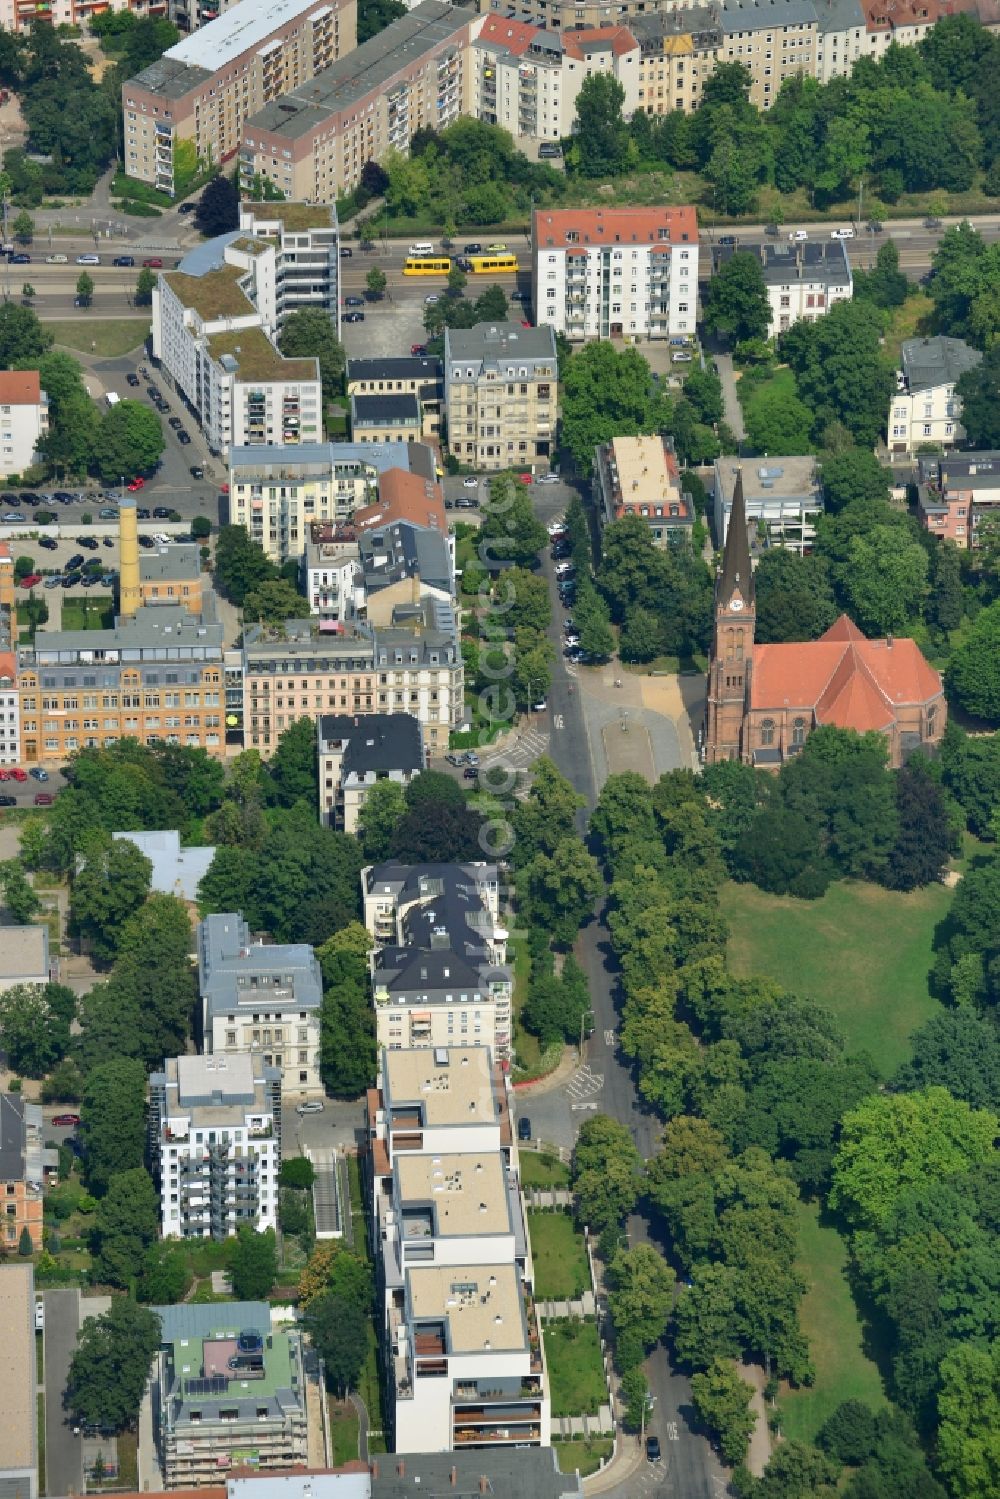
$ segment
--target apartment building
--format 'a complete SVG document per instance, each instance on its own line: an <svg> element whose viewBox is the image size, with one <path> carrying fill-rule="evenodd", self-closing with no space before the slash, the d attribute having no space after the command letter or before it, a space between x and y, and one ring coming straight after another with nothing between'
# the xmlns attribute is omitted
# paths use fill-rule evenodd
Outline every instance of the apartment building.
<svg viewBox="0 0 1000 1499"><path fill-rule="evenodd" d="M896 373L896 391L892 397L887 425L889 449L894 454L914 454L923 446L951 447L965 438L965 430L961 423L961 400L955 388L960 376L981 363L983 355L960 339L940 336L904 340L901 346L901 367Z"/></svg>
<svg viewBox="0 0 1000 1499"><path fill-rule="evenodd" d="M319 817L322 824L353 835L357 831L359 816L372 786L388 780L404 789L426 766L421 724L410 714L374 714L363 716L341 714L320 716L317 727Z"/></svg>
<svg viewBox="0 0 1000 1499"><path fill-rule="evenodd" d="M532 219L532 297L538 323L575 341L597 338L622 338L628 341L694 335L697 307L698 273L698 227L693 207L535 210Z"/></svg>
<svg viewBox="0 0 1000 1499"><path fill-rule="evenodd" d="M738 477L741 473L746 519L764 533L764 545L783 548L803 554L811 549L815 538L815 519L824 509L822 486L814 455L785 457L741 469L738 458L722 457L715 460L714 491L714 528L719 548L725 545Z"/></svg>
<svg viewBox="0 0 1000 1499"><path fill-rule="evenodd" d="M357 0L244 0L169 49L159 59L123 85L124 163L126 174L173 195L179 175L199 162L225 164L238 152L246 119L307 81L355 49L357 32Z"/></svg>
<svg viewBox="0 0 1000 1499"><path fill-rule="evenodd" d="M427 751L432 757L447 750L450 733L464 722L464 668L453 605L429 596L412 605L396 607L391 626L376 629L362 621L347 622L334 632L320 630L315 619L286 621L279 631L253 627L245 631L243 653L245 743L267 757L272 753L282 732L304 714L317 719L322 712L348 712L354 714L407 712L421 722Z"/></svg>
<svg viewBox="0 0 1000 1499"><path fill-rule="evenodd" d="M166 1059L163 1071L150 1075L149 1135L150 1153L160 1192L161 1237L168 1238L210 1238L222 1241L246 1226L258 1232L277 1228L281 1147L281 1072L265 1064L260 1051Z"/></svg>
<svg viewBox="0 0 1000 1499"><path fill-rule="evenodd" d="M6 480L12 475L19 476L37 460L39 443L48 431L48 397L40 385L39 371L20 371L0 371L0 479Z"/></svg>
<svg viewBox="0 0 1000 1499"><path fill-rule="evenodd" d="M0 1349L0 1492L15 1499L39 1499L38 1451L39 1415L37 1401L38 1362L35 1314L34 1266L30 1261L4 1265L0 1273L0 1327L4 1328Z"/></svg>
<svg viewBox="0 0 1000 1499"><path fill-rule="evenodd" d="M424 356L348 359L346 369L346 388L348 397L402 395L416 397L420 409L422 438L432 438L440 434L444 395L443 366L440 359Z"/></svg>
<svg viewBox="0 0 1000 1499"><path fill-rule="evenodd" d="M705 82L714 70L723 45L723 34L717 12L708 5L685 5L651 14L636 14L629 19L628 25L640 48L640 64L637 108L650 115L663 115L675 111L690 113L699 105Z"/></svg>
<svg viewBox="0 0 1000 1499"><path fill-rule="evenodd" d="M423 421L419 399L413 394L383 394L379 395L351 395L350 400L350 420L352 437L355 442L396 443L408 443L417 441L422 437Z"/></svg>
<svg viewBox="0 0 1000 1499"><path fill-rule="evenodd" d="M0 28L7 32L26 34L38 23L56 27L71 25L85 27L91 18L109 8L105 0L0 0ZM116 0L111 8L117 11L131 10L137 17L161 18L167 15L167 0Z"/></svg>
<svg viewBox="0 0 1000 1499"><path fill-rule="evenodd" d="M361 588L357 608L371 624L384 627L391 624L399 608L418 606L425 598L435 598L445 604L453 599L455 584L454 559L454 538L432 529L416 526L406 521L398 521L381 528L364 530L358 537L358 546Z"/></svg>
<svg viewBox="0 0 1000 1499"><path fill-rule="evenodd" d="M370 959L378 1044L390 1049L461 1044L485 1045L503 1062L510 1058L512 973L506 962L507 931L499 920L497 872L493 865L429 865L410 867L390 863L361 871L366 925L377 942Z"/></svg>
<svg viewBox="0 0 1000 1499"><path fill-rule="evenodd" d="M924 528L939 538L952 540L961 549L972 549L978 544L978 532L984 517L995 514L1000 506L1000 451L974 451L941 455L925 455L917 459L918 474L917 501L918 516Z"/></svg>
<svg viewBox="0 0 1000 1499"><path fill-rule="evenodd" d="M510 1083L506 1072L484 1044L444 1047L448 1062L440 1062L438 1048L380 1049L375 1086L367 1090L366 1105L369 1159L376 1180L389 1177L402 1154L421 1153L433 1156L448 1153L499 1154L506 1167L517 1170L518 1158L513 1129Z"/></svg>
<svg viewBox="0 0 1000 1499"><path fill-rule="evenodd" d="M0 944L0 993L19 985L46 985L52 976L50 958L48 926L40 924L5 927L3 940Z"/></svg>
<svg viewBox="0 0 1000 1499"><path fill-rule="evenodd" d="M428 447L410 445L411 462L408 469L401 465L385 469L378 478L376 495L371 502L354 512L352 523L358 535L402 520L427 529L436 529L444 536L450 529L433 453ZM412 461L415 452L424 460L419 467Z"/></svg>
<svg viewBox="0 0 1000 1499"><path fill-rule="evenodd" d="M869 56L870 45L865 12L860 0L820 0L816 5L817 27L816 58L816 78L823 84L838 76L849 76L858 57Z"/></svg>
<svg viewBox="0 0 1000 1499"><path fill-rule="evenodd" d="M38 631L33 644L18 647L17 660L23 761L27 763L63 763L79 748L102 748L129 736L143 743L178 743L205 748L215 754L224 754L223 697L223 628L214 617L214 600L206 594L202 615L193 615L181 604L144 605L131 616L119 616L111 629L83 631Z"/></svg>
<svg viewBox="0 0 1000 1499"><path fill-rule="evenodd" d="M246 122L240 154L240 181L248 189L255 178L267 178L286 198L331 202L357 185L368 160L381 161L391 148L407 153L414 133L421 128L440 129L473 111L471 44L479 23L474 11L435 0L421 0L411 11L313 78L253 112Z"/></svg>
<svg viewBox="0 0 1000 1499"><path fill-rule="evenodd" d="M815 76L818 33L817 8L813 0L767 0L766 10L755 0L717 0L716 8L723 35L720 60L741 62L749 70L751 78L750 102L760 109L770 109L785 79L796 75Z"/></svg>
<svg viewBox="0 0 1000 1499"><path fill-rule="evenodd" d="M206 590L203 585L209 581L203 573L199 544L176 544L143 550L138 559L139 577L139 597L141 605L158 606L164 604L178 604L194 615L201 615Z"/></svg>
<svg viewBox="0 0 1000 1499"><path fill-rule="evenodd" d="M364 597L356 529L348 524L341 526L316 524L311 527L301 563L301 575L304 591L310 606L310 613L320 617L321 626L330 627L355 616Z"/></svg>
<svg viewBox="0 0 1000 1499"><path fill-rule="evenodd" d="M44 1147L42 1107L12 1093L0 1093L0 1200L3 1214L0 1229L4 1255L16 1253L24 1230L29 1232L33 1250L41 1250L43 1227L43 1199L46 1171L58 1171L58 1152Z"/></svg>
<svg viewBox="0 0 1000 1499"><path fill-rule="evenodd" d="M818 242L766 244L758 248L770 310L769 336L776 336L800 320L813 321L822 316L837 302L851 299L853 295L853 279L845 242L837 238ZM713 253L713 268L718 271L736 252L736 246L715 246Z"/></svg>
<svg viewBox="0 0 1000 1499"><path fill-rule="evenodd" d="M323 522L340 528L377 499L379 478L390 469L414 473L422 483L434 483L435 464L432 452L421 444L304 442L292 445L243 445L231 447L229 458L229 516L231 523L243 525L271 559L279 564L303 553L312 525Z"/></svg>
<svg viewBox="0 0 1000 1499"><path fill-rule="evenodd" d="M265 1070L277 1073L285 1094L321 1094L320 1063L320 1011L322 1000L322 976L313 949L305 944L273 944L252 940L245 920L237 913L210 914L197 928L198 973L202 1012L202 1043L206 1055L230 1059L247 1052L260 1060Z"/></svg>
<svg viewBox="0 0 1000 1499"><path fill-rule="evenodd" d="M322 310L328 315L339 339L340 335L340 236L335 203L271 202L240 204L240 231L255 241L273 242L275 250L274 308L260 306L267 322L280 328L291 314L300 309Z"/></svg>
<svg viewBox="0 0 1000 1499"><path fill-rule="evenodd" d="M175 23L182 34L187 34L216 20L242 0L167 0L166 9L167 18Z"/></svg>
<svg viewBox="0 0 1000 1499"><path fill-rule="evenodd" d="M516 139L557 140L572 133L576 116L576 100L585 79L595 73L605 73L615 78L625 90L623 113L628 119L639 102L639 50L635 37L622 25L553 33L526 23L492 15L485 19L474 46L476 98L475 110L480 118L507 129Z"/></svg>
<svg viewBox="0 0 1000 1499"><path fill-rule="evenodd" d="M270 1307L265 1302L237 1302L213 1305L180 1304L153 1308L161 1322L160 1349L153 1367L153 1409L158 1419L158 1447L167 1489L193 1489L216 1483L230 1469L252 1467L257 1473L278 1472L305 1465L308 1459L306 1385L300 1333L284 1325L272 1328Z"/></svg>
<svg viewBox="0 0 1000 1499"><path fill-rule="evenodd" d="M277 259L274 244L234 234L221 236L189 251L175 271L161 272L153 294L153 354L195 411L210 449L225 457L233 446L314 443L322 437L322 389L317 359L283 357L273 340L277 322Z"/></svg>
<svg viewBox="0 0 1000 1499"><path fill-rule="evenodd" d="M181 845L180 833L176 828L150 831L125 831L111 833L114 840L131 842L151 863L150 891L171 895L195 907L198 897L198 887L214 860L216 849L213 845Z"/></svg>
<svg viewBox="0 0 1000 1499"><path fill-rule="evenodd" d="M549 327L526 328L514 321L505 323L481 323L469 329L445 329L445 399L448 427L448 442L451 453L469 468L497 472L511 467L546 470L555 447L558 412L558 371L554 330Z"/></svg>
<svg viewBox="0 0 1000 1499"><path fill-rule="evenodd" d="M0 650L0 766L20 764L21 753L20 734L20 712L16 657L13 652Z"/></svg>
<svg viewBox="0 0 1000 1499"><path fill-rule="evenodd" d="M593 484L596 509L602 528L630 514L646 521L652 541L659 549L690 543L694 521L694 507L691 495L681 488L679 464L670 438L662 435L644 435L635 437L618 437L596 447Z"/></svg>

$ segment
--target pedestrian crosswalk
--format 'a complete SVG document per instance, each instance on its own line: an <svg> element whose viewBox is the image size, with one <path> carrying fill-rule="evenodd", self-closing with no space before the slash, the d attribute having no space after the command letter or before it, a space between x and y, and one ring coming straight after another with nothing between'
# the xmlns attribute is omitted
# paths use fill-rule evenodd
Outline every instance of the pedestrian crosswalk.
<svg viewBox="0 0 1000 1499"><path fill-rule="evenodd" d="M548 751L550 739L548 732L533 728L529 728L519 735L515 742L497 753L491 755L486 751L481 758L481 769L487 769L493 764L518 769L526 768Z"/></svg>
<svg viewBox="0 0 1000 1499"><path fill-rule="evenodd" d="M604 1075L593 1072L589 1065L585 1064L578 1068L571 1077L566 1085L565 1090L571 1099L578 1102L591 1097L602 1090L604 1085Z"/></svg>

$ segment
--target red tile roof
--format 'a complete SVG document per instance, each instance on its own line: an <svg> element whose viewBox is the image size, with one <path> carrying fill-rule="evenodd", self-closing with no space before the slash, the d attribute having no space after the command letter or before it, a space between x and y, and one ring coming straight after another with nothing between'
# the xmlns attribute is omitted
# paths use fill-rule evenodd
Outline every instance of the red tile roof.
<svg viewBox="0 0 1000 1499"><path fill-rule="evenodd" d="M694 207L687 205L673 207L542 210L534 210L534 244L539 247L577 248L585 250L588 244L643 243L652 245L689 243L696 246L698 241L697 217ZM568 232L576 233L577 239L570 245L566 238Z"/></svg>
<svg viewBox="0 0 1000 1499"><path fill-rule="evenodd" d="M638 48L638 43L630 31L624 26L606 26L596 28L568 31L564 31L561 35L564 53L578 60L583 60L587 50L609 50L619 57Z"/></svg>
<svg viewBox="0 0 1000 1499"><path fill-rule="evenodd" d="M522 55L543 28L515 20L489 15L486 19L479 33L478 41L491 43L502 47L515 56Z"/></svg>
<svg viewBox="0 0 1000 1499"><path fill-rule="evenodd" d="M379 502L355 511L352 523L358 532L402 521L437 529L444 535L447 530L447 520L440 483L401 469L390 469L381 474L378 481Z"/></svg>
<svg viewBox="0 0 1000 1499"><path fill-rule="evenodd" d="M0 652L0 680L5 679L12 681L16 681L16 658L13 652Z"/></svg>
<svg viewBox="0 0 1000 1499"><path fill-rule="evenodd" d="M36 405L40 403L40 378L39 371L0 371L0 403L14 405Z"/></svg>
<svg viewBox="0 0 1000 1499"><path fill-rule="evenodd" d="M754 646L750 702L751 710L813 709L818 723L828 723L858 731L884 730L892 725L898 706L929 702L943 693L941 677L929 664L912 638L867 640L850 620L843 616L816 642Z"/></svg>

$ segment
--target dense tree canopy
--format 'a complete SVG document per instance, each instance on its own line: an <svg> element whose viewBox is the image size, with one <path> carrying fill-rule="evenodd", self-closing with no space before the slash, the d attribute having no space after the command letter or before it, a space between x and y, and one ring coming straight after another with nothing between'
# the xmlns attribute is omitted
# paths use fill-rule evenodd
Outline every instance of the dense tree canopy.
<svg viewBox="0 0 1000 1499"><path fill-rule="evenodd" d="M160 1341L160 1321L156 1314L126 1297L115 1296L108 1311L99 1317L87 1317L83 1323L69 1369L65 1396L67 1408L76 1420L89 1427L122 1431L135 1426L153 1358Z"/></svg>

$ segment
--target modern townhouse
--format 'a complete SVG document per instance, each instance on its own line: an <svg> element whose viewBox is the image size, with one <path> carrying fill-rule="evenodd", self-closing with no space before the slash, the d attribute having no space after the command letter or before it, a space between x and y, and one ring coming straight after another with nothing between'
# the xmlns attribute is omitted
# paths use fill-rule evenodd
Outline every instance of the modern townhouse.
<svg viewBox="0 0 1000 1499"><path fill-rule="evenodd" d="M211 1238L218 1241L236 1234L243 1226L259 1232L278 1228L279 1177L281 1162L281 1072L266 1065L260 1050L166 1059L163 1070L150 1075L149 1132L150 1154L160 1193L161 1235L165 1238Z"/></svg>
<svg viewBox="0 0 1000 1499"><path fill-rule="evenodd" d="M199 163L225 164L238 152L246 118L311 79L355 48L357 31L357 0L242 0L191 36L184 38L122 87L125 174L173 195Z"/></svg>
<svg viewBox="0 0 1000 1499"><path fill-rule="evenodd" d="M360 814L372 787L387 780L405 789L426 766L421 726L414 716L399 713L358 716L346 714L321 716L318 721L317 734L319 818L323 825L352 834L356 833Z"/></svg>
<svg viewBox="0 0 1000 1499"><path fill-rule="evenodd" d="M285 1095L321 1094L320 1064L320 1011L322 1000L322 976L313 949L305 944L275 944L252 940L245 920L238 912L209 915L197 928L198 973L202 1012L202 1043L206 1056L231 1059L245 1052L260 1058L264 1068L278 1074Z"/></svg>
<svg viewBox="0 0 1000 1499"><path fill-rule="evenodd" d="M714 481L714 528L718 546L725 546L738 477L741 473L746 520L764 533L766 546L783 548L802 554L811 550L815 537L815 521L824 509L823 491L815 457L807 455L782 457L741 468L738 458L724 457L716 458Z"/></svg>
<svg viewBox="0 0 1000 1499"><path fill-rule="evenodd" d="M687 206L631 209L536 209L532 218L532 291L537 323L576 341L620 336L628 341L694 335L698 292L698 228L694 209ZM449 440L454 443L454 430L449 419Z"/></svg>
<svg viewBox="0 0 1000 1499"><path fill-rule="evenodd" d="M419 1153L434 1156L449 1153L499 1154L506 1168L518 1169L518 1156L512 1121L511 1088L507 1072L484 1044L446 1047L447 1063L439 1062L437 1048L379 1049L377 1079L366 1095L367 1153L375 1179L389 1177L402 1154Z"/></svg>
<svg viewBox="0 0 1000 1499"><path fill-rule="evenodd" d="M362 870L366 922L377 943L371 955L371 974L378 1044L391 1049L464 1043L486 1045L502 1062L510 1059L512 975L506 961L507 933L498 916L495 866L434 865L409 867L391 864Z"/></svg>
<svg viewBox="0 0 1000 1499"><path fill-rule="evenodd" d="M671 438L661 435L618 437L595 448L593 489L597 514L602 528L627 515L637 516L646 522L652 542L660 549L690 543L695 515L692 497L682 489L679 465Z"/></svg>
<svg viewBox="0 0 1000 1499"><path fill-rule="evenodd" d="M357 186L368 160L381 161L391 148L407 154L412 136L421 128L440 129L473 111L471 44L479 23L474 11L435 0L422 0L412 10L308 82L291 87L246 119L240 153L240 182L248 191L256 179L267 179L285 197L328 203Z"/></svg>
<svg viewBox="0 0 1000 1499"><path fill-rule="evenodd" d="M285 358L276 346L278 259L274 242L233 233L206 242L189 252L174 271L161 272L153 294L152 340L154 357L194 409L211 450L226 457L232 446L315 443L322 437L322 392L318 360Z"/></svg>
<svg viewBox="0 0 1000 1499"><path fill-rule="evenodd" d="M919 456L917 460L919 479L917 490L918 515L924 528L939 538L952 540L962 550L974 548L979 544L979 531L984 518L997 513L1000 508L1000 452L992 451L967 452Z"/></svg>
<svg viewBox="0 0 1000 1499"><path fill-rule="evenodd" d="M519 322L479 324L469 329L445 329L445 401L448 425L448 443L451 453L467 467L490 471L518 468L546 470L555 447L558 415L558 368L554 330L548 326L525 328Z"/></svg>
<svg viewBox="0 0 1000 1499"><path fill-rule="evenodd" d="M896 389L892 397L887 424L888 445L892 454L916 454L922 446L948 448L964 440L965 430L961 423L961 399L954 388L961 375L976 367L982 361L982 354L960 339L940 336L903 340L901 347L901 367L896 373Z"/></svg>

